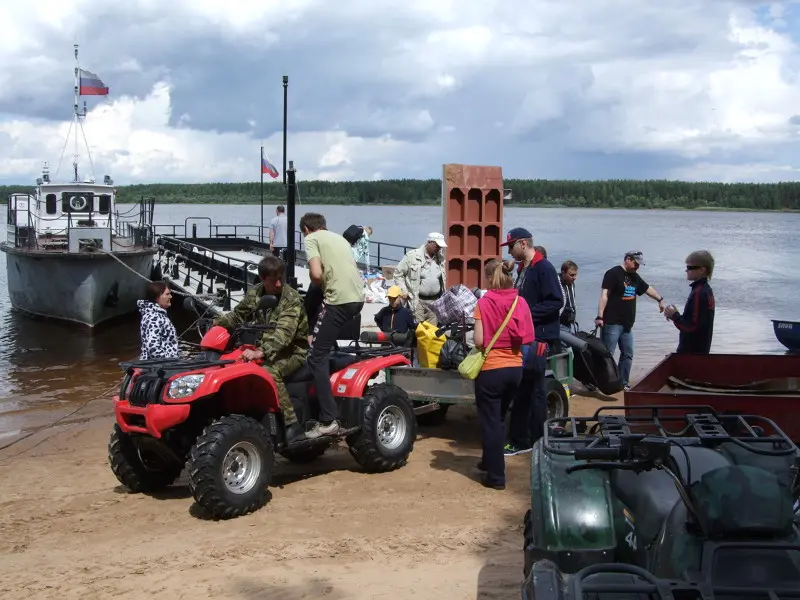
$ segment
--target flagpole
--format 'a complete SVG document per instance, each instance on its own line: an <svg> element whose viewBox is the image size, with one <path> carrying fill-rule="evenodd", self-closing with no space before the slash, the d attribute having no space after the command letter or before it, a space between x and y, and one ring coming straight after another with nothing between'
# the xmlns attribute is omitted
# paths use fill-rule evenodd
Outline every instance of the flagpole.
<svg viewBox="0 0 800 600"><path fill-rule="evenodd" d="M263 164L264 154L264 148L265 147L261 146L260 170L261 175L260 186L260 193L261 215L261 222L259 234L259 240L263 243L264 216L264 172Z"/></svg>
<svg viewBox="0 0 800 600"><path fill-rule="evenodd" d="M283 180L284 188L287 184L287 107L288 85L289 78L285 74L282 79L283 85Z"/></svg>

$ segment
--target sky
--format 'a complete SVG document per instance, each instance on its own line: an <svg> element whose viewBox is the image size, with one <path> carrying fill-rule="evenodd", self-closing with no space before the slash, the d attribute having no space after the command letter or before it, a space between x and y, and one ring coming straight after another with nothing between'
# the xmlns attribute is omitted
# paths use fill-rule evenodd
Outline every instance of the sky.
<svg viewBox="0 0 800 600"><path fill-rule="evenodd" d="M298 180L349 180L441 177L443 163L502 166L505 178L588 179L620 178L766 182L796 180L800 167L800 7L797 2L761 2L757 0L342 0L336 3L323 0L125 0L39 0L30 3L0 1L0 184L31 184L46 160L55 180L70 177L75 137L68 133L73 107L73 44L79 44L80 66L97 74L111 90L108 97L85 96L88 110L79 146L81 177L111 175L117 184L259 181L259 146L282 172L283 74L288 75L288 159L294 161Z"/></svg>

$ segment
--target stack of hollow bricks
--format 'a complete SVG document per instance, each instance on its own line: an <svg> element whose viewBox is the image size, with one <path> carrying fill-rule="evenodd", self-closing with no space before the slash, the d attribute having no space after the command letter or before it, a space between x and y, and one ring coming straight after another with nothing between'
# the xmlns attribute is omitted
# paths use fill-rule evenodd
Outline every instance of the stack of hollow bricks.
<svg viewBox="0 0 800 600"><path fill-rule="evenodd" d="M461 284L471 289L476 287L485 288L484 265L492 259L501 257L500 246L503 227L503 185L502 168L494 166L477 166L446 163L443 167L442 186L443 220L443 233L447 242L445 272L446 288Z"/></svg>

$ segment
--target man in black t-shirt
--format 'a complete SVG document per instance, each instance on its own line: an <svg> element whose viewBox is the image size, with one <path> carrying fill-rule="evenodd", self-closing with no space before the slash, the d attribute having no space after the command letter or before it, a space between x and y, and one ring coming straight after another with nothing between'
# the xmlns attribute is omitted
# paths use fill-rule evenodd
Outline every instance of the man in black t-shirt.
<svg viewBox="0 0 800 600"><path fill-rule="evenodd" d="M604 276L595 325L602 327L602 339L608 350L613 354L618 346L620 350L619 370L625 390L629 390L629 382L634 350L634 340L632 330L635 321L637 297L645 294L658 302L659 311L663 313L665 308L664 301L655 289L647 284L638 273L639 265L644 265L642 251L630 251L625 254L623 263L608 270Z"/></svg>

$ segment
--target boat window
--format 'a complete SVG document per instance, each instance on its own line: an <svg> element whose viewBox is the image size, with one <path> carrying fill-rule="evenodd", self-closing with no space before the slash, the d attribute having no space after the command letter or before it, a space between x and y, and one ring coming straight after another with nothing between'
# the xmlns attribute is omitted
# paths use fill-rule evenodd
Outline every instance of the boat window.
<svg viewBox="0 0 800 600"><path fill-rule="evenodd" d="M110 212L111 196L107 194L99 195L99 207L98 209L101 214L107 214Z"/></svg>
<svg viewBox="0 0 800 600"><path fill-rule="evenodd" d="M46 199L46 214L55 214L57 210L57 199L56 194L47 194Z"/></svg>
<svg viewBox="0 0 800 600"><path fill-rule="evenodd" d="M93 194L89 192L64 192L62 195L62 211L66 213L73 213L80 212L82 213L91 212L93 207Z"/></svg>

